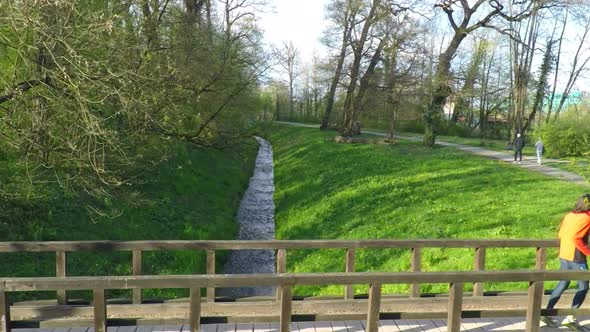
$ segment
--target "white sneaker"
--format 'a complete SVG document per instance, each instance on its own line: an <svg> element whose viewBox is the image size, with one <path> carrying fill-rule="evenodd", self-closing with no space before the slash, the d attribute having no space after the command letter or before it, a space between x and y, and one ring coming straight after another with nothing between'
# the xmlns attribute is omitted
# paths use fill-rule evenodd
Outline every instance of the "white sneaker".
<svg viewBox="0 0 590 332"><path fill-rule="evenodd" d="M572 315L568 315L562 320L561 324L564 325L568 324L569 323L575 323L577 322L576 318Z"/></svg>

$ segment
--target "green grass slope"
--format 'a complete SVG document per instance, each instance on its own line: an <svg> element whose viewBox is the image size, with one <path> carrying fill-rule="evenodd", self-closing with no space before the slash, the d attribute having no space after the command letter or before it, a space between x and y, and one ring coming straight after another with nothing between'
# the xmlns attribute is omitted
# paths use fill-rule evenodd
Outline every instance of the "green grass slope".
<svg viewBox="0 0 590 332"><path fill-rule="evenodd" d="M42 199L28 199L4 197L0 200L0 241L103 240L182 240L233 239L237 231L235 216L242 195L252 173L258 145L253 139L235 149L222 151L196 148L185 144L166 144L171 156L156 167L149 168L130 186L121 189L115 200L101 203L102 208L112 208L122 212L122 216L115 218L91 218L87 212L88 202L80 195L66 194L56 185L43 185L36 189L45 193ZM131 275L131 252L110 253L68 253L68 275L75 276L106 275ZM145 274L180 274L201 273L205 271L205 253L192 251L159 252L144 252L142 265ZM55 253L29 253L23 254L0 254L0 276L55 276ZM0 180L7 186L18 186L22 178L13 160L5 157L0 163ZM188 292L145 290L145 296L184 296ZM218 265L223 258L222 254L218 260ZM42 297L51 297L55 295L47 294Z"/></svg>
<svg viewBox="0 0 590 332"><path fill-rule="evenodd" d="M433 239L454 238L477 239L506 238L554 238L562 215L573 206L575 199L584 192L583 188L495 161L476 157L454 149L439 147L428 149L416 143L402 141L394 145L347 145L333 142L334 133L323 133L316 129L279 126L269 136L274 148L275 167L277 239ZM337 250L289 251L288 270L297 272L344 271L344 252ZM410 254L408 250L358 250L356 266L357 271L408 271L410 267ZM425 249L422 255L422 267L424 271L473 270L473 251L465 249ZM534 250L495 249L488 250L487 269L513 269L534 267ZM329 294L342 293L342 287L301 287L296 291L301 294ZM488 285L488 289L525 289L523 284ZM422 285L422 292L445 291L448 287L441 285ZM385 292L407 292L407 285L386 285ZM557 268L557 261L554 251L549 251L549 268ZM357 292L364 292L366 287L358 287Z"/></svg>

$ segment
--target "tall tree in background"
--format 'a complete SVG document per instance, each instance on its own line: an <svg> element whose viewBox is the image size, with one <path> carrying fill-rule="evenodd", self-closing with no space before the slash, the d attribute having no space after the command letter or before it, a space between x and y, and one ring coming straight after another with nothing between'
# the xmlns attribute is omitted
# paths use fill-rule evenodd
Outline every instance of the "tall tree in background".
<svg viewBox="0 0 590 332"><path fill-rule="evenodd" d="M433 80L433 93L430 104L424 114L425 129L424 138L424 145L433 147L436 137L436 124L439 120L446 100L452 93L450 71L452 60L464 39L472 32L482 27L495 28L500 31L505 30L493 25L494 20L499 18L509 22L523 20L548 5L548 1L541 1L531 0L521 1L517 11L508 11L503 2L495 0L477 0L472 4L467 0L441 0L436 3L435 7L440 8L446 14L453 33L451 40L439 57L439 59ZM457 22L456 11L462 12L458 16ZM476 19L474 24L472 19Z"/></svg>
<svg viewBox="0 0 590 332"><path fill-rule="evenodd" d="M289 118L293 121L294 111L294 84L299 74L297 71L298 51L291 40L288 42L284 42L283 47L280 53L280 64L285 72L286 72L288 77L287 82L289 89Z"/></svg>
<svg viewBox="0 0 590 332"><path fill-rule="evenodd" d="M372 0L366 10L366 14L362 19L362 29L359 36L351 41L351 45L353 52L353 59L350 70L349 81L340 122L340 132L345 136L355 135L353 126L355 125L356 117L354 106L355 100L355 94L357 91L357 83L359 79L361 68L361 63L366 53L366 45L370 32L378 21L380 13L379 10L383 0ZM378 47L371 61L372 69L376 65L375 61L377 61L383 46L380 41L380 48Z"/></svg>
<svg viewBox="0 0 590 332"><path fill-rule="evenodd" d="M335 69L326 98L326 108L321 122L320 129L324 130L328 128L329 119L333 109L336 91L341 78L342 72L348 49L358 10L359 10L359 1L347 0L334 0L327 8L331 18L342 31L342 36L339 53L336 59L336 65Z"/></svg>

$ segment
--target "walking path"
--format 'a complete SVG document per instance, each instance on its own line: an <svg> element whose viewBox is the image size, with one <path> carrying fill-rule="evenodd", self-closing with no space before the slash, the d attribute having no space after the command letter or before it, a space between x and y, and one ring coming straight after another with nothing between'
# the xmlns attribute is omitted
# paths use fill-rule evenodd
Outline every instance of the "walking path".
<svg viewBox="0 0 590 332"><path fill-rule="evenodd" d="M239 228L237 240L275 240L275 233L274 212L275 208L273 199L274 189L274 173L272 147L269 142L261 138L255 137L260 145L253 175L250 180L249 186L243 197L239 208L237 217ZM236 250L231 252L227 263L224 268L224 274L271 273L275 273L275 258L273 250ZM257 287L255 288L227 288L219 290L219 295L228 296L233 298L251 296L267 296L274 295L274 287Z"/></svg>
<svg viewBox="0 0 590 332"><path fill-rule="evenodd" d="M590 186L587 180L580 175L553 167L545 165L538 165L536 162L536 157L523 156L523 161L519 164L513 164L516 166L540 173L552 177L584 186ZM511 163L514 159L514 155L510 153L485 149L481 148L442 141L437 139L436 144L443 146L455 148L472 154ZM319 128L319 125L304 124L289 122L277 122L276 123L302 127ZM423 138L419 136L412 136L396 135L396 138L406 140L422 142ZM384 133L372 131L363 131L363 133L380 136L387 136ZM564 161L554 159L549 159L543 158L544 162L553 163Z"/></svg>

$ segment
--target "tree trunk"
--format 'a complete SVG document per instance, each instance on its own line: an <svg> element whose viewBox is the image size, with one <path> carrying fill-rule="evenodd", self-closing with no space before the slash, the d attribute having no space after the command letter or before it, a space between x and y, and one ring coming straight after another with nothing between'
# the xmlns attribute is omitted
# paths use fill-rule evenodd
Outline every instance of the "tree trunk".
<svg viewBox="0 0 590 332"><path fill-rule="evenodd" d="M334 76L332 79L327 97L327 102L325 112L322 118L320 129L324 130L328 128L329 119L332 112L334 103L336 90L340 79L343 66L346 56L346 52L349 44L350 34L352 30L354 15L351 15L348 11L349 6L347 6L346 22L345 26L343 30L342 42L340 51Z"/></svg>
<svg viewBox="0 0 590 332"><path fill-rule="evenodd" d="M443 112L443 108L446 100L452 91L449 83L450 79L450 68L451 62L462 41L463 41L468 34L463 30L458 30L455 34L448 47L439 57L439 63L435 74L433 94L429 108L425 111L424 116L425 125L424 142L426 146L431 147L434 145L436 137L436 126Z"/></svg>

